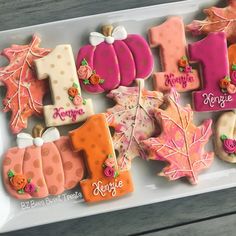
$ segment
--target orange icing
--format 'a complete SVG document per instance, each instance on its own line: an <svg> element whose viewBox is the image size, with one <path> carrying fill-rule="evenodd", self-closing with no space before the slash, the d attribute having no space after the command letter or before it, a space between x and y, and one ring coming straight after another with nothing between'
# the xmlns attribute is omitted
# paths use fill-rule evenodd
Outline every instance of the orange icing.
<svg viewBox="0 0 236 236"><path fill-rule="evenodd" d="M110 133L106 119L104 114L97 114L90 117L84 125L77 129L69 133L73 146L76 151L84 151L86 155L85 159L88 169L88 178L81 181L80 183L82 191L85 201L90 202L96 202L111 199L115 197L119 197L123 195L127 194L133 191L133 185L131 177L129 171L120 172L118 177L106 177L104 174L104 170L103 165L109 155L115 156L114 150ZM115 169L118 170L118 166L115 160Z"/></svg>

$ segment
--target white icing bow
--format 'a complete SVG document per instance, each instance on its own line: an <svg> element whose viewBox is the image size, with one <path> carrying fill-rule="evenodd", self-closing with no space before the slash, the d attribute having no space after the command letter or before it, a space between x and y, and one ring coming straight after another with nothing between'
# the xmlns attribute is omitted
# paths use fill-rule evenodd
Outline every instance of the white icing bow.
<svg viewBox="0 0 236 236"><path fill-rule="evenodd" d="M19 133L17 136L17 140L16 140L18 148L25 148L34 145L39 147L43 145L45 143L52 142L57 140L60 138L60 134L57 128L53 127L50 128L49 128L43 133L42 137L39 137L33 138L30 134L26 133Z"/></svg>
<svg viewBox="0 0 236 236"><path fill-rule="evenodd" d="M89 38L90 43L92 46L96 46L103 42L105 42L109 44L113 44L115 40L123 40L127 38L127 33L126 29L122 26L117 26L113 31L111 36L104 36L103 34L96 32L91 32Z"/></svg>

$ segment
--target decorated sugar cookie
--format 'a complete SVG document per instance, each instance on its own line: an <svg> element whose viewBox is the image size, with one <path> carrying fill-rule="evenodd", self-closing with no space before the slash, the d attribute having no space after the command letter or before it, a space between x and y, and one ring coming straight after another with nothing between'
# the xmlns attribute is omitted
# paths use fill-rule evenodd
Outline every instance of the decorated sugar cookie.
<svg viewBox="0 0 236 236"><path fill-rule="evenodd" d="M216 123L216 128L214 137L215 147L215 151L217 156L225 161L232 163L236 163L236 130L235 126L236 120L236 115L234 111L230 111L222 114L219 118Z"/></svg>
<svg viewBox="0 0 236 236"><path fill-rule="evenodd" d="M182 107L179 103L179 95L175 92L173 92L165 98L167 98L168 105L166 110L159 109L156 114L156 118L161 121L162 131L158 137L154 138L150 138L142 142L143 146L149 154L148 159L164 161L169 164L163 169L159 175L167 178L170 180L176 180L180 178L185 177L189 180L191 184L197 184L198 173L204 169L209 168L213 161L214 156L213 152L205 152L204 147L208 141L212 133L211 128L212 120L208 119L204 121L198 128L193 122L193 112L190 106Z"/></svg>
<svg viewBox="0 0 236 236"><path fill-rule="evenodd" d="M34 115L38 116L42 116L43 110L42 100L44 95L47 91L47 85L46 81L38 81L34 69L33 64L34 60L46 56L50 51L50 49L40 48L39 45L41 40L37 35L33 35L31 42L27 45L13 45L9 48L4 49L1 53L4 56L9 60L9 64L7 66L0 68L0 81L7 89L6 97L3 100L3 111L6 112L11 111L10 128L13 133L19 133L23 129L27 127L28 118Z"/></svg>
<svg viewBox="0 0 236 236"><path fill-rule="evenodd" d="M228 5L224 8L212 7L203 10L207 17L203 20L195 20L190 24L186 26L187 31L191 31L193 35L208 34L212 32L225 32L227 38L229 42L234 43L236 42L236 34L235 30L236 24L236 4L235 0L228 0Z"/></svg>
<svg viewBox="0 0 236 236"><path fill-rule="evenodd" d="M93 108L91 99L82 99L81 92L74 60L74 58L71 46L66 44L64 45L58 45L50 54L45 57L41 59L36 60L35 63L37 70L38 79L41 80L49 79L53 104L44 106L44 112L45 122L47 126L57 126L69 124L73 123L77 123L84 120L89 116L93 114Z"/></svg>
<svg viewBox="0 0 236 236"><path fill-rule="evenodd" d="M79 51L77 58L77 64L78 74L81 86L87 91L93 93L100 93L114 89L120 85L125 86L129 85L137 78L145 79L150 75L153 69L153 59L150 48L145 40L141 35L133 34L128 34L123 26L119 26L113 29L113 25L102 26L102 34L96 32L92 32L89 38L90 44L82 47Z"/></svg>
<svg viewBox="0 0 236 236"><path fill-rule="evenodd" d="M191 60L194 61L199 62L202 68L202 86L201 90L193 92L193 103L195 111L215 111L228 110L236 108L236 93L235 84L236 86L233 76L231 80L229 66L227 44L226 40L225 33L221 32L211 33L203 39L197 42L195 42L189 45L189 55Z"/></svg>
<svg viewBox="0 0 236 236"><path fill-rule="evenodd" d="M159 92L155 91L150 91L144 88L144 80L136 80L138 86L132 87L127 87L121 86L116 89L111 91L107 96L117 102L115 106L107 110L106 116L109 126L113 127L115 131L114 135L112 138L114 147L118 152L117 160L118 164L120 170L126 170L131 168L131 163L132 159L138 156L145 158L145 154L144 150L140 146L140 141L148 138L156 134L160 131L159 126L156 121L154 114L156 109L158 109L163 102L163 94Z"/></svg>
<svg viewBox="0 0 236 236"><path fill-rule="evenodd" d="M18 199L43 198L49 195L56 195L60 194L66 190L74 188L84 176L84 165L81 156L77 153L73 153L68 137L64 136L61 137L57 129L52 127L43 132L42 127L37 125L34 129L33 133L33 137L26 133L19 133L17 136L17 147L10 148L4 155L2 171L2 177L7 191L14 197Z"/></svg>
<svg viewBox="0 0 236 236"><path fill-rule="evenodd" d="M117 164L115 151L114 150L110 133L108 125L106 118L104 114L97 114L92 116L80 127L73 131L69 133L70 138L75 151L82 151L85 153L84 158L86 165L88 173L89 173L86 179L83 179L80 184L85 201L90 202L97 202L111 199L125 195L133 191L133 185L131 175L129 171L120 171Z"/></svg>
<svg viewBox="0 0 236 236"><path fill-rule="evenodd" d="M160 58L163 72L155 72L153 76L154 76L154 86L157 91L164 91L162 92L170 91L174 87L177 91L182 92L193 90L199 88L200 84L200 81L197 70L193 69L189 63L188 59L187 50L187 45L186 41L184 25L182 17L171 17L162 24L149 29L149 38L150 46L153 48L160 47Z"/></svg>

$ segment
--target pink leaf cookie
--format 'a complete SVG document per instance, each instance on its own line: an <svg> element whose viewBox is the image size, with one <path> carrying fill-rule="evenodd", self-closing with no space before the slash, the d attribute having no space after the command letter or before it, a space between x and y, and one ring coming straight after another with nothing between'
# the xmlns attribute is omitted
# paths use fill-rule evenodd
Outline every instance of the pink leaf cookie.
<svg viewBox="0 0 236 236"><path fill-rule="evenodd" d="M164 161L168 163L169 165L163 169L160 175L166 177L170 180L175 180L183 177L187 177L191 184L197 184L197 174L203 169L209 168L213 160L213 152L204 152L204 147L212 133L211 128L212 120L209 119L204 121L202 125L197 127L193 123L193 112L190 106L181 107L178 102L178 95L175 91L171 93L173 94L167 95L168 106L166 110L159 109L156 115L156 119L161 120L162 128L162 133L157 137L148 139L142 142L144 148L148 150L149 154L148 159Z"/></svg>
<svg viewBox="0 0 236 236"><path fill-rule="evenodd" d="M70 143L69 138L65 136L61 137L57 129L52 127L43 132L37 132L41 137L32 136L26 133L19 133L17 136L17 147L10 148L4 155L2 171L3 181L8 192L14 197L18 199L43 198L49 195L56 195L60 194L66 190L74 188L84 176L84 165L81 156L77 153L73 153ZM42 129L37 125L35 129Z"/></svg>
<svg viewBox="0 0 236 236"><path fill-rule="evenodd" d="M38 36L34 35L29 45L13 45L9 48L4 49L1 54L6 57L9 61L9 65L4 67L0 68L0 81L5 85L7 89L7 93L5 98L3 101L4 108L3 111L6 112L11 111L10 129L14 133L19 133L22 129L27 127L27 121L30 116L35 115L41 116L43 111L42 108L42 100L44 95L47 91L47 84L45 81L41 81L37 80L36 75L33 68L33 64L34 60L43 57L49 53L50 49L39 48L40 40Z"/></svg>
<svg viewBox="0 0 236 236"><path fill-rule="evenodd" d="M111 98L118 103L112 108L108 109L106 114L109 126L114 127L115 133L113 137L112 136L114 147L118 152L117 161L118 159L118 165L120 170L125 170L130 169L131 165L131 160L137 156L145 157L145 154L143 150L140 146L140 141L148 138L155 134L159 131L154 115L155 110L163 103L163 97L162 93L154 91L149 91L144 88L144 80L137 80L137 87L125 87L121 86L118 88L110 92L107 96Z"/></svg>
<svg viewBox="0 0 236 236"><path fill-rule="evenodd" d="M200 81L197 70L193 69L189 64L187 58L187 46L183 21L181 17L171 17L162 24L149 29L149 40L151 48L160 47L160 58L163 72L158 72L154 73L154 86L157 91L161 91L165 92L170 90L173 86L178 92L183 92L196 89L200 87Z"/></svg>
<svg viewBox="0 0 236 236"><path fill-rule="evenodd" d="M136 78L147 78L151 73L153 69L153 59L150 48L145 40L141 35L133 34L128 35L124 27L123 26L119 26L114 29L111 25L102 27L103 34L92 32L90 35L90 44L82 47L79 51L77 58L77 63L78 73L81 85L86 91L93 93L100 93L111 90L119 86L119 85L126 86L130 85ZM96 75L96 80L94 80L93 75Z"/></svg>
<svg viewBox="0 0 236 236"><path fill-rule="evenodd" d="M203 20L194 20L193 22L186 26L186 30L192 32L193 35L208 34L212 32L225 32L227 38L229 42L234 43L236 40L236 34L235 30L236 26L236 5L235 0L228 0L228 4L229 5L224 8L212 7L203 10L207 17Z"/></svg>

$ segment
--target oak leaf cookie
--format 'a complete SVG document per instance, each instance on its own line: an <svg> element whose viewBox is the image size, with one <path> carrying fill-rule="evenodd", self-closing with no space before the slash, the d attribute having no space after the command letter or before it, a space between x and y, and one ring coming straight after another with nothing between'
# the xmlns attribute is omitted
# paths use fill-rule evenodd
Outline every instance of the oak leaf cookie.
<svg viewBox="0 0 236 236"><path fill-rule="evenodd" d="M34 129L34 137L26 133L19 133L17 136L17 147L10 148L5 154L4 156L2 168L2 178L7 191L14 197L18 199L43 198L49 195L56 195L60 194L66 190L74 188L84 176L84 167L82 159L80 155L73 152L68 137L64 136L60 137L59 131L56 128L52 127L43 132L41 127L37 125ZM43 135L40 137L37 135Z"/></svg>
<svg viewBox="0 0 236 236"><path fill-rule="evenodd" d="M166 110L159 109L156 114L156 118L161 121L162 131L160 135L155 138L151 138L141 142L143 146L149 154L147 159L164 161L168 163L168 166L164 168L159 175L167 177L170 180L175 180L183 177L187 177L191 184L197 184L197 174L204 169L209 168L213 161L214 156L212 152L205 152L204 147L208 141L212 133L211 128L212 120L210 119L205 120L201 126L195 126L193 122L193 112L190 106L182 107L179 103L179 95L175 92L170 93L172 94L166 96L168 105Z"/></svg>
<svg viewBox="0 0 236 236"><path fill-rule="evenodd" d="M4 56L10 61L8 65L0 68L0 81L7 89L6 97L3 100L3 111L6 112L11 111L10 128L13 133L19 133L22 129L27 127L27 121L30 116L34 115L41 116L43 112L43 108L42 101L44 95L47 91L47 84L45 81L41 81L37 80L36 74L33 68L33 64L34 60L46 56L50 51L50 49L40 48L39 49L40 39L37 35L33 35L31 42L27 45L13 45L9 48L4 49L0 54Z"/></svg>
<svg viewBox="0 0 236 236"><path fill-rule="evenodd" d="M186 26L186 30L192 32L193 35L207 34L211 32L225 32L227 38L230 43L234 43L236 40L236 34L235 30L236 26L236 4L235 0L228 0L228 5L224 8L212 7L203 10L207 17L203 20L194 20L193 22Z"/></svg>
<svg viewBox="0 0 236 236"><path fill-rule="evenodd" d="M145 157L145 152L140 146L140 141L148 138L152 136L157 134L159 130L159 126L154 117L155 110L159 108L163 102L163 94L159 92L155 91L150 91L144 88L144 80L136 80L138 86L132 87L126 87L122 86L110 92L107 96L117 102L115 106L107 110L106 116L109 125L115 129L115 133L112 138L114 147L118 152L117 161L118 159L118 165L120 170L126 170L131 168L131 160L138 156Z"/></svg>
<svg viewBox="0 0 236 236"><path fill-rule="evenodd" d="M147 42L141 35L135 34L127 34L126 29L122 26L118 26L113 29L113 25L106 25L102 27L102 34L97 32L91 32L89 38L90 44L84 46L79 50L77 58L77 68L81 86L85 90L92 93L100 93L117 88L119 85L126 86L130 85L136 78L140 78L145 79L150 75L153 69L154 63L152 54Z"/></svg>
<svg viewBox="0 0 236 236"><path fill-rule="evenodd" d="M230 111L222 114L217 121L215 127L215 133L214 137L215 149L216 155L223 160L232 163L236 163L236 138L235 140L236 134L236 130L235 126L236 122L236 115L234 111Z"/></svg>

